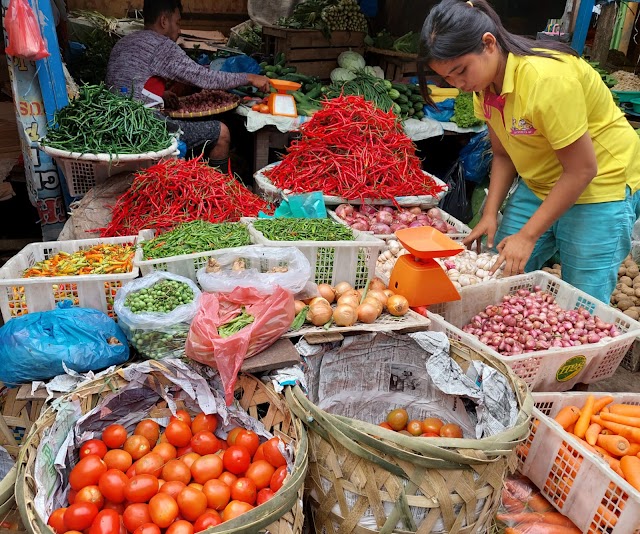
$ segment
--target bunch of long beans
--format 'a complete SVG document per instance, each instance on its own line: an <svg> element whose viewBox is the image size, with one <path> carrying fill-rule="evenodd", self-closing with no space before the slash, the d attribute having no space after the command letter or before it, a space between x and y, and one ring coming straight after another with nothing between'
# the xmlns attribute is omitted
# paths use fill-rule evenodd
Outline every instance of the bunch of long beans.
<svg viewBox="0 0 640 534"><path fill-rule="evenodd" d="M335 82L330 85L326 94L327 98L334 99L342 96L362 96L366 100L372 102L377 108L387 112L392 108L394 103L389 95L389 91L385 84L385 81L375 76L373 76L363 71L359 71L355 79L345 82Z"/></svg>
<svg viewBox="0 0 640 534"><path fill-rule="evenodd" d="M262 233L266 239L276 241L351 241L355 240L352 230L348 227L328 219L280 218L282 219L258 219L253 222L254 228Z"/></svg>
<svg viewBox="0 0 640 534"><path fill-rule="evenodd" d="M171 138L165 122L140 102L130 97L113 94L102 84L97 86L87 85L81 86L79 96L57 112L46 136L42 141L43 145L66 151L91 154L138 154L163 150L171 146Z"/></svg>

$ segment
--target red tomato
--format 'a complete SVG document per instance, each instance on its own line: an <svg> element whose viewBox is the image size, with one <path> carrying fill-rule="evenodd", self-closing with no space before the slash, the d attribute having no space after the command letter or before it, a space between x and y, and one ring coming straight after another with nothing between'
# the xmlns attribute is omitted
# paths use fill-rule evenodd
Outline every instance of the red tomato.
<svg viewBox="0 0 640 534"><path fill-rule="evenodd" d="M462 438L463 434L461 428L457 424L453 423L449 423L442 426L440 430L440 436L444 437L453 438Z"/></svg>
<svg viewBox="0 0 640 534"><path fill-rule="evenodd" d="M136 464L134 463L126 472L126 476L129 478L133 478L137 474L136 471Z"/></svg>
<svg viewBox="0 0 640 534"><path fill-rule="evenodd" d="M90 502L96 505L99 510L104 506L105 499L101 491L97 485L93 485L89 486L86 486L77 492L77 494L74 500L74 503L86 502Z"/></svg>
<svg viewBox="0 0 640 534"><path fill-rule="evenodd" d="M198 453L194 453L193 449L190 443L188 445L183 447L179 447L176 449L176 453L178 458L182 458L182 457L192 453L196 454Z"/></svg>
<svg viewBox="0 0 640 534"><path fill-rule="evenodd" d="M47 522L47 526L48 525L58 534L63 534L69 530L64 522L64 515L67 509L68 508L58 508L51 514Z"/></svg>
<svg viewBox="0 0 640 534"><path fill-rule="evenodd" d="M378 426L389 430L393 430L393 429L390 424L385 421L385 422L380 423Z"/></svg>
<svg viewBox="0 0 640 534"><path fill-rule="evenodd" d="M69 530L83 530L89 528L97 515L99 510L95 504L87 502L75 503L67 508L64 514L64 523Z"/></svg>
<svg viewBox="0 0 640 534"><path fill-rule="evenodd" d="M98 485L99 489L107 500L117 504L125 502L125 489L129 482L129 478L122 472L116 469L109 469L100 477Z"/></svg>
<svg viewBox="0 0 640 534"><path fill-rule="evenodd" d="M90 528L89 534L120 534L122 527L123 527L121 517L115 510L108 509L99 512Z"/></svg>
<svg viewBox="0 0 640 534"><path fill-rule="evenodd" d="M261 443L253 456L253 461L255 462L261 460L265 460L264 453L264 443Z"/></svg>
<svg viewBox="0 0 640 534"><path fill-rule="evenodd" d="M200 456L198 453L193 452L189 452L181 456L178 457L182 461L190 468L196 460L200 458L201 454Z"/></svg>
<svg viewBox="0 0 640 534"><path fill-rule="evenodd" d="M231 499L248 503L252 505L256 503L257 491L256 484L250 479L246 477L243 477L236 480L231 487Z"/></svg>
<svg viewBox="0 0 640 534"><path fill-rule="evenodd" d="M427 418L422 421L422 429L423 433L436 433L439 437L440 430L444 424L442 420L438 418Z"/></svg>
<svg viewBox="0 0 640 534"><path fill-rule="evenodd" d="M151 498L149 502L149 511L153 522L161 528L166 528L174 522L179 513L178 505L175 499L167 493L158 493Z"/></svg>
<svg viewBox="0 0 640 534"><path fill-rule="evenodd" d="M258 492L257 497L256 503L258 506L263 504L275 496L275 493L269 488L266 488L262 489Z"/></svg>
<svg viewBox="0 0 640 534"><path fill-rule="evenodd" d="M270 488L273 492L277 492L282 486L287 476L287 470L286 466L282 466L277 468L271 478L270 483Z"/></svg>
<svg viewBox="0 0 640 534"><path fill-rule="evenodd" d="M197 433L201 431L208 431L214 433L217 428L218 424L217 418L215 414L205 414L202 412L195 416L191 424L191 428L193 433Z"/></svg>
<svg viewBox="0 0 640 534"><path fill-rule="evenodd" d="M103 473L107 471L107 467L104 461L97 455L89 455L81 459L72 470L69 476L69 484L74 490L78 491L86 486L93 485L97 485L100 477Z"/></svg>
<svg viewBox="0 0 640 534"><path fill-rule="evenodd" d="M99 456L101 458L105 458L104 457L107 452L107 447L103 441L98 439L92 439L85 442L80 446L79 451L79 455L80 459L92 454Z"/></svg>
<svg viewBox="0 0 640 534"><path fill-rule="evenodd" d="M103 431L102 436L102 440L108 448L112 449L116 449L123 446L127 438L127 432L125 427L121 425L117 424L113 424L106 427Z"/></svg>
<svg viewBox="0 0 640 534"><path fill-rule="evenodd" d="M206 497L202 491L188 486L182 490L177 499L177 503L179 507L181 516L190 521L194 521L206 511L208 502Z"/></svg>
<svg viewBox="0 0 640 534"><path fill-rule="evenodd" d="M418 436L423 433L422 426L422 421L416 420L412 420L407 423L406 429L410 434L414 436Z"/></svg>
<svg viewBox="0 0 640 534"><path fill-rule="evenodd" d="M154 444L158 441L160 433L160 429L158 424L154 421L150 419L146 419L139 422L134 431L134 435L141 435L147 438L150 444Z"/></svg>
<svg viewBox="0 0 640 534"><path fill-rule="evenodd" d="M175 500L178 495L186 486L184 482L173 480L164 483L160 488L159 493L165 493L171 495Z"/></svg>
<svg viewBox="0 0 640 534"><path fill-rule="evenodd" d="M224 510L222 514L224 521L228 521L237 517L250 510L255 507L245 502L237 501L235 500L230 502Z"/></svg>
<svg viewBox="0 0 640 534"><path fill-rule="evenodd" d="M223 522L220 514L216 511L207 511L196 519L193 526L195 534L196 533L221 524Z"/></svg>
<svg viewBox="0 0 640 534"><path fill-rule="evenodd" d="M440 435L436 433L430 432L425 432L421 434L420 437L440 437Z"/></svg>
<svg viewBox="0 0 640 534"><path fill-rule="evenodd" d="M151 452L145 455L136 462L136 475L145 474L151 474L157 477L160 477L165 461L159 453Z"/></svg>
<svg viewBox="0 0 640 534"><path fill-rule="evenodd" d="M247 470L245 476L254 482L258 490L269 487L271 479L275 471L275 469L270 463L265 460L259 460L252 463Z"/></svg>
<svg viewBox="0 0 640 534"><path fill-rule="evenodd" d="M165 435L169 443L170 443L176 447L184 447L189 444L192 437L192 433L189 425L182 420L174 419L168 425L165 430Z"/></svg>
<svg viewBox="0 0 640 534"><path fill-rule="evenodd" d="M184 520L179 520L170 525L164 534L194 534L194 528L192 523L188 521Z"/></svg>
<svg viewBox="0 0 640 534"><path fill-rule="evenodd" d="M224 471L217 479L221 481L230 487L233 483L238 477L234 474L227 471Z"/></svg>
<svg viewBox="0 0 640 534"><path fill-rule="evenodd" d="M127 506L123 514L122 514L125 527L132 534L137 528L146 523L153 523L149 511L148 503L134 503Z"/></svg>
<svg viewBox="0 0 640 534"><path fill-rule="evenodd" d="M103 459L109 470L110 469L117 469L125 473L131 466L133 462L131 455L127 452L123 450L117 449L113 449L108 451L105 455Z"/></svg>
<svg viewBox="0 0 640 534"><path fill-rule="evenodd" d="M175 447L167 442L168 443L160 443L155 446L152 452L157 453L163 458L164 462L168 462L168 461L177 457L177 451Z"/></svg>
<svg viewBox="0 0 640 534"><path fill-rule="evenodd" d="M156 524L152 523L145 523L136 529L133 534L161 534L161 530Z"/></svg>
<svg viewBox="0 0 640 534"><path fill-rule="evenodd" d="M229 446L235 445L235 441L237 437L238 434L243 430L245 430L241 427L234 427L228 434L227 438L227 442Z"/></svg>
<svg viewBox="0 0 640 534"><path fill-rule="evenodd" d="M213 454L221 449L218 438L210 431L201 431L195 434L194 434L190 441L190 444L193 451L201 455Z"/></svg>
<svg viewBox="0 0 640 534"><path fill-rule="evenodd" d="M229 502L231 497L231 490L230 486L218 479L213 479L205 483L202 490L207 498L209 508L219 511L223 510Z"/></svg>
<svg viewBox="0 0 640 534"><path fill-rule="evenodd" d="M120 503L114 503L110 501L106 500L103 509L112 509L116 511L121 515L123 514L126 508L126 506L124 502Z"/></svg>
<svg viewBox="0 0 640 534"><path fill-rule="evenodd" d="M224 468L232 473L237 475L244 474L248 468L251 461L251 456L246 448L241 446L234 446L236 445L230 447L225 451L223 459Z"/></svg>
<svg viewBox="0 0 640 534"><path fill-rule="evenodd" d="M170 422L175 420L179 420L185 423L190 427L191 427L192 420L190 415L186 410L180 409L176 411L176 415L172 415L170 419Z"/></svg>
<svg viewBox="0 0 640 534"><path fill-rule="evenodd" d="M179 481L187 485L191 480L191 471L188 465L182 460L173 459L167 462L162 469L162 478L166 481Z"/></svg>
<svg viewBox="0 0 640 534"><path fill-rule="evenodd" d="M260 444L260 441L258 436L254 431L242 429L238 434L235 441L234 445L239 446L244 446L249 452L252 457L253 457L257 450Z"/></svg>
<svg viewBox="0 0 640 534"><path fill-rule="evenodd" d="M265 459L272 465L277 468L286 465L286 460L282 454L279 448L280 444L284 445L280 439L276 437L269 439L265 444L264 451Z"/></svg>
<svg viewBox="0 0 640 534"><path fill-rule="evenodd" d="M128 437L124 444L123 449L130 454L133 460L137 460L141 458L145 455L150 452L151 448L149 441L146 437L139 435L133 435Z"/></svg>
<svg viewBox="0 0 640 534"><path fill-rule="evenodd" d="M191 474L194 481L200 484L203 484L212 479L217 479L223 471L223 461L217 454L207 454L197 459L191 466Z"/></svg>
<svg viewBox="0 0 640 534"><path fill-rule="evenodd" d="M124 491L126 500L132 503L141 503L148 502L159 490L159 486L158 479L152 475L146 474L141 475L137 475L130 479Z"/></svg>

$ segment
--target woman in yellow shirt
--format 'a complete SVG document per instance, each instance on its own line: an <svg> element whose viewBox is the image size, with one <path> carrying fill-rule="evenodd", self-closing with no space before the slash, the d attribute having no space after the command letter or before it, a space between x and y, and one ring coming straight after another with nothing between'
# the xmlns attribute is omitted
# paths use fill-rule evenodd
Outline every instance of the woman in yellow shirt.
<svg viewBox="0 0 640 534"><path fill-rule="evenodd" d="M489 248L497 244L499 256L492 270L504 265L506 276L538 269L558 251L561 257L563 280L607 303L616 285L618 266L630 251L632 227L640 212L640 140L619 109L598 73L566 45L552 41L535 41L507 32L496 13L485 0L444 0L432 9L423 26L421 41L421 63L428 66L458 89L474 92L475 115L487 122L494 156L492 165L489 190L483 216L464 244L471 245L486 235ZM517 176L521 182L509 201L499 228L496 215Z"/></svg>

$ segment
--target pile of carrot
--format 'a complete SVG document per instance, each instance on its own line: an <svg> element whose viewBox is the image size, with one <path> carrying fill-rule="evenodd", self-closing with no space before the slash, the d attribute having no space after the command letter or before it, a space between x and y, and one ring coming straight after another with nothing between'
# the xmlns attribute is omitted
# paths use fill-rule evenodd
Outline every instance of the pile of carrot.
<svg viewBox="0 0 640 534"><path fill-rule="evenodd" d="M554 418L557 423L580 440L587 449L604 459L613 470L640 492L640 406L621 403L614 403L614 399L611 395L596 399L593 395L589 395L583 406L564 406Z"/></svg>

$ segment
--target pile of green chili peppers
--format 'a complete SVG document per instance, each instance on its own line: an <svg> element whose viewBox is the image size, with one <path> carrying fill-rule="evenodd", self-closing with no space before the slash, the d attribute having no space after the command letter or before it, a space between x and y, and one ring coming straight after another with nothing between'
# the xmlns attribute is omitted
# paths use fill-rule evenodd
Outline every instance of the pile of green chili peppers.
<svg viewBox="0 0 640 534"><path fill-rule="evenodd" d="M277 241L354 241L354 236L352 230L346 226L335 222L330 219L279 218L281 219L258 219L253 222L254 228L262 233L266 239Z"/></svg>

